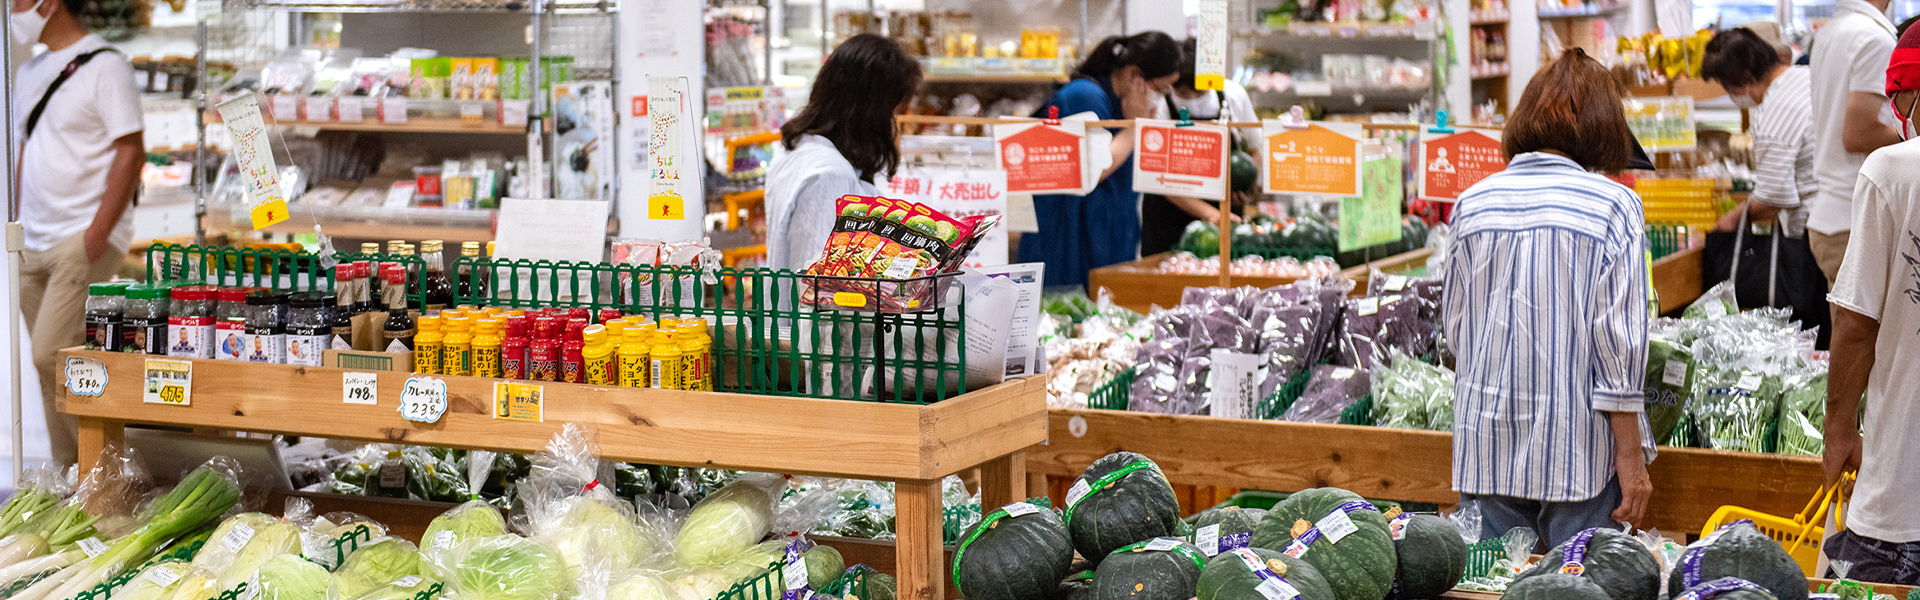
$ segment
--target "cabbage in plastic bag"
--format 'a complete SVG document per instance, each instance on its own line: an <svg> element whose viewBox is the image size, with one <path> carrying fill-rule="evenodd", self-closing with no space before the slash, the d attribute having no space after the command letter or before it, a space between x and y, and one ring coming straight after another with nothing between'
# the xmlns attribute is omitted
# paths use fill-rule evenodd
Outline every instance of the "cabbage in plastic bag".
<svg viewBox="0 0 1920 600"><path fill-rule="evenodd" d="M534 541L513 534L494 537L469 539L436 556L438 568L460 600L555 600L570 587L571 581L558 552Z"/></svg>
<svg viewBox="0 0 1920 600"><path fill-rule="evenodd" d="M330 600L334 598L333 579L324 568L294 554L282 554L276 556L261 566L249 584L257 581L259 588L256 598L260 600Z"/></svg>
<svg viewBox="0 0 1920 600"><path fill-rule="evenodd" d="M632 571L617 575L606 591L606 600L679 600L670 583L653 572Z"/></svg>
<svg viewBox="0 0 1920 600"><path fill-rule="evenodd" d="M166 600L172 594L190 566L186 560L171 559L156 562L142 569L140 573L121 587L112 593L113 600Z"/></svg>
<svg viewBox="0 0 1920 600"><path fill-rule="evenodd" d="M221 589L228 589L248 580L263 565L276 556L301 553L302 549L301 532L298 526L277 517L260 513L242 513L226 520L219 525L193 560L193 565L218 574L218 584Z"/></svg>
<svg viewBox="0 0 1920 600"><path fill-rule="evenodd" d="M689 565L711 567L721 565L743 553L769 533L775 501L769 489L779 482L777 477L771 482L762 478L735 482L709 496L693 507L674 540L673 546L677 559Z"/></svg>
<svg viewBox="0 0 1920 600"><path fill-rule="evenodd" d="M429 566L421 554L412 543L400 538L387 538L364 546L350 555L334 573L341 596L349 597L358 596L386 584L408 577L424 577L430 574Z"/></svg>

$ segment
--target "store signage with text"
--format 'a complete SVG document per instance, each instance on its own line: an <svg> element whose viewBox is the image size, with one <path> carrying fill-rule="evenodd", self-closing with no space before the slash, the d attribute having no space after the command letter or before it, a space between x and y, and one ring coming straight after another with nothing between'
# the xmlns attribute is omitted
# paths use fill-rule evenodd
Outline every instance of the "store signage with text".
<svg viewBox="0 0 1920 600"><path fill-rule="evenodd" d="M1139 192L1174 195L1216 200L1224 200L1226 189L1226 172L1229 132L1225 126L1195 124L1177 127L1174 121L1143 119L1136 119L1135 134L1134 189Z"/></svg>
<svg viewBox="0 0 1920 600"><path fill-rule="evenodd" d="M1265 192L1279 194L1319 194L1349 196L1360 194L1362 125L1355 123L1310 122L1303 129L1278 120L1265 120L1261 130L1267 141Z"/></svg>
<svg viewBox="0 0 1920 600"><path fill-rule="evenodd" d="M1483 179L1506 168L1507 162L1501 147L1499 130L1476 130L1463 128L1456 133L1435 133L1430 131L1421 133L1418 171L1419 197L1431 200L1456 201L1464 190Z"/></svg>
<svg viewBox="0 0 1920 600"><path fill-rule="evenodd" d="M1005 215L1008 201L1008 178L1006 172L998 170L915 167L904 167L883 185L883 195L889 198L907 200L925 205L956 219L970 216ZM989 231L963 263L970 268L1005 265L1008 261L1008 237L1005 227L995 227Z"/></svg>
<svg viewBox="0 0 1920 600"><path fill-rule="evenodd" d="M1093 183L1084 158L1084 143L1086 128L1084 122L1063 121L1056 125L1037 123L994 125L994 134L999 162L1006 175L1007 191L1020 193L1057 194L1083 194L1091 188Z"/></svg>

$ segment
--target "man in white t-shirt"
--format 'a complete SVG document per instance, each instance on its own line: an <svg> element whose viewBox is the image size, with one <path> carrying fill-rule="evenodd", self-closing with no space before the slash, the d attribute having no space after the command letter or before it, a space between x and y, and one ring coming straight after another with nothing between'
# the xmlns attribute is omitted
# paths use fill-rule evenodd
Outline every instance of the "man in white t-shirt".
<svg viewBox="0 0 1920 600"><path fill-rule="evenodd" d="M1920 143L1910 122L1920 104L1920 28L1909 28L1892 52L1884 87L1902 121L1900 135L1909 141L1879 149L1864 161L1852 194L1852 233L1846 259L1829 300L1833 307L1834 325L1825 428L1824 472L1830 485L1845 471L1857 469L1859 473L1846 520L1848 530L1831 538L1824 549L1830 559L1854 563L1847 576L1855 580L1920 586L1920 496L1913 493L1914 474L1920 471L1920 439L1911 431L1920 420L1920 167ZM1863 391L1867 402L1864 433L1858 411Z"/></svg>
<svg viewBox="0 0 1920 600"><path fill-rule="evenodd" d="M1894 45L1895 29L1885 14L1891 0L1837 0L1833 17L1817 33L1811 49L1811 86L1816 148L1815 167L1819 194L1809 209L1806 225L1811 249L1831 287L1845 255L1851 212L1852 189L1863 159L1876 149L1899 142L1883 90L1888 57Z"/></svg>
<svg viewBox="0 0 1920 600"><path fill-rule="evenodd" d="M1197 121L1252 122L1259 120L1244 85L1228 79L1223 90L1200 90L1195 88L1197 52L1197 39L1190 38L1182 44L1183 52L1179 77L1156 111L1157 119L1179 119L1179 109L1186 109L1190 119ZM1183 234L1188 224L1197 220L1216 224L1219 217L1218 201L1187 197L1148 194L1142 197L1141 215L1142 221L1141 255L1149 255L1170 250ZM1261 156L1265 141L1256 130L1234 130L1235 137L1246 142L1252 156ZM1235 189L1235 206L1243 206L1251 202L1255 191Z"/></svg>
<svg viewBox="0 0 1920 600"><path fill-rule="evenodd" d="M82 13L87 0L13 0L8 22L16 41L45 43L47 51L25 62L15 74L13 139L25 140L19 149L16 187L26 236L21 277L21 307L28 324L34 363L40 378L53 460L69 464L76 460L76 430L71 418L55 412L53 404L57 385L55 351L84 342L83 314L87 283L108 279L121 265L132 238L131 205L145 158L141 106L130 63L84 27Z"/></svg>

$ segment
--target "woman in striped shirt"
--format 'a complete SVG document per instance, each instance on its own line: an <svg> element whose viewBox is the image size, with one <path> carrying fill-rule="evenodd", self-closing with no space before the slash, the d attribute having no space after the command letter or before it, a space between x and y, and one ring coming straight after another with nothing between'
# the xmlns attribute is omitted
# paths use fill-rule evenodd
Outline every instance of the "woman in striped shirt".
<svg viewBox="0 0 1920 600"><path fill-rule="evenodd" d="M1472 186L1460 197L1453 216L1454 241L1445 260L1444 325L1457 357L1453 484L1464 500L1477 500L1482 510L1484 537L1500 536L1513 527L1532 527L1549 547L1585 529L1640 519L1652 491L1645 466L1652 450L1644 431L1642 383L1646 358L1649 284L1642 207L1635 192L1601 175L1625 170L1633 147L1618 87L1605 68L1576 48L1538 73L1529 84L1502 132L1509 168Z"/></svg>

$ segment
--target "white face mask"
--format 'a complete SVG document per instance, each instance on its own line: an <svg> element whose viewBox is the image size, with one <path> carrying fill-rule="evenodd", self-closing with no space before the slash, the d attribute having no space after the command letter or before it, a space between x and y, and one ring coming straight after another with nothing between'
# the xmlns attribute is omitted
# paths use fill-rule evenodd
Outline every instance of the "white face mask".
<svg viewBox="0 0 1920 600"><path fill-rule="evenodd" d="M1737 107L1743 109L1751 109L1758 106L1758 102L1754 101L1750 94L1745 93L1739 94L1729 94L1730 101Z"/></svg>
<svg viewBox="0 0 1920 600"><path fill-rule="evenodd" d="M9 25L14 43L30 45L39 42L40 36L50 17L38 13L40 6L47 0L40 0L30 9L23 12L13 12L9 14Z"/></svg>

